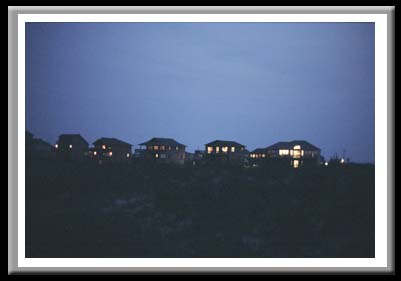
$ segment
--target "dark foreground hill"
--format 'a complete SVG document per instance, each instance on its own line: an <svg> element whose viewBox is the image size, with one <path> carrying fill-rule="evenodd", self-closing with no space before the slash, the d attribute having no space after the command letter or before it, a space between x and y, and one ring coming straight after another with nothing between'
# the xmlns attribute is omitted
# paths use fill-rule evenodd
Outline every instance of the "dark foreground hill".
<svg viewBox="0 0 401 281"><path fill-rule="evenodd" d="M115 166L54 162L43 160L27 161L26 174L26 257L165 257L291 257L374 257L374 166L353 164L312 169L298 169L280 170L266 167L250 168L231 167L155 166L141 166L131 165Z"/></svg>

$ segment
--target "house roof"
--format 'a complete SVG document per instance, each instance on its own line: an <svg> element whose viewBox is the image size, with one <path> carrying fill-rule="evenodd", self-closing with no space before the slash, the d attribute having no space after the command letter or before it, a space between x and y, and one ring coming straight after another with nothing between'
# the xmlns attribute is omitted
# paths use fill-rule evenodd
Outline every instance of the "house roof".
<svg viewBox="0 0 401 281"><path fill-rule="evenodd" d="M79 143L83 143L87 145L89 145L89 143L79 134L63 134L59 136L59 142L64 142Z"/></svg>
<svg viewBox="0 0 401 281"><path fill-rule="evenodd" d="M302 140L293 140L295 141L283 142L278 142L272 145L265 148L267 150L289 149L294 149L292 148L296 145L300 145L302 150L319 150L320 152L320 148L317 147L306 141Z"/></svg>
<svg viewBox="0 0 401 281"><path fill-rule="evenodd" d="M128 143L118 139L114 138L108 138L102 137L104 138L100 138L94 142L92 143L95 145L99 144L112 145L132 146L132 145Z"/></svg>
<svg viewBox="0 0 401 281"><path fill-rule="evenodd" d="M245 147L245 145L243 145L237 142L233 141L220 140L216 140L206 144L204 145L209 146L234 146L239 147L237 146Z"/></svg>
<svg viewBox="0 0 401 281"><path fill-rule="evenodd" d="M180 143L179 143L175 140L171 138L153 138L148 141L143 143L138 144L141 145L158 145L173 146L186 147L186 146Z"/></svg>
<svg viewBox="0 0 401 281"><path fill-rule="evenodd" d="M258 148L254 150L251 152L253 154L266 153L267 149L265 148Z"/></svg>

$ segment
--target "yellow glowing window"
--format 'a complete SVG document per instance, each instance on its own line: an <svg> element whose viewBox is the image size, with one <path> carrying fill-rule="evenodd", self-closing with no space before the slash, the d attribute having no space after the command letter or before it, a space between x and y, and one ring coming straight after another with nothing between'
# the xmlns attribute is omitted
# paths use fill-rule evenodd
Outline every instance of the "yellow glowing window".
<svg viewBox="0 0 401 281"><path fill-rule="evenodd" d="M102 145L102 149L106 149L106 145Z"/></svg>
<svg viewBox="0 0 401 281"><path fill-rule="evenodd" d="M158 150L159 147L158 146L154 146L154 150Z"/></svg>
<svg viewBox="0 0 401 281"><path fill-rule="evenodd" d="M279 151L279 155L289 155L289 150L284 149L280 149Z"/></svg>
<svg viewBox="0 0 401 281"><path fill-rule="evenodd" d="M235 152L235 147L231 147L231 152Z"/></svg>
<svg viewBox="0 0 401 281"><path fill-rule="evenodd" d="M213 152L213 147L207 147L207 153L210 154Z"/></svg>
<svg viewBox="0 0 401 281"><path fill-rule="evenodd" d="M220 149L220 147L216 147L216 153L219 153Z"/></svg>
<svg viewBox="0 0 401 281"><path fill-rule="evenodd" d="M266 154L262 154L262 157L265 158L266 156Z"/></svg>
<svg viewBox="0 0 401 281"><path fill-rule="evenodd" d="M113 154L111 150L109 153L109 156L112 156Z"/></svg>
<svg viewBox="0 0 401 281"><path fill-rule="evenodd" d="M298 168L299 166L299 160L294 160L293 162L293 166L294 168Z"/></svg>
<svg viewBox="0 0 401 281"><path fill-rule="evenodd" d="M55 148L58 148L58 144L55 144Z"/></svg>
<svg viewBox="0 0 401 281"><path fill-rule="evenodd" d="M155 158L158 158L159 156L160 155L156 153L155 156Z"/></svg>
<svg viewBox="0 0 401 281"><path fill-rule="evenodd" d="M69 148L72 148L72 144L71 145L70 143Z"/></svg>
<svg viewBox="0 0 401 281"><path fill-rule="evenodd" d="M301 156L304 156L304 150L301 150Z"/></svg>
<svg viewBox="0 0 401 281"><path fill-rule="evenodd" d="M227 151L228 153L228 147L222 147L222 152L226 153Z"/></svg>
<svg viewBox="0 0 401 281"><path fill-rule="evenodd" d="M299 150L294 150L293 153L293 158L300 158L301 156L301 151Z"/></svg>
<svg viewBox="0 0 401 281"><path fill-rule="evenodd" d="M296 145L292 148L295 150L300 150L301 149L300 145Z"/></svg>

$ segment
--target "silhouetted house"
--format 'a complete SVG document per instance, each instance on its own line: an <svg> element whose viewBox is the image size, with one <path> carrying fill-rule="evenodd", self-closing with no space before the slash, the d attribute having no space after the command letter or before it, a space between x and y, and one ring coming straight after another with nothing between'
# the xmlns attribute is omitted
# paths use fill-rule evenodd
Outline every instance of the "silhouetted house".
<svg viewBox="0 0 401 281"><path fill-rule="evenodd" d="M94 146L90 151L90 155L93 159L97 160L100 164L104 162L117 163L127 163L131 159L132 153L132 145L128 143L115 138L101 138L93 142Z"/></svg>
<svg viewBox="0 0 401 281"><path fill-rule="evenodd" d="M199 161L203 159L204 157L205 151L203 150L195 150L194 153L194 161Z"/></svg>
<svg viewBox="0 0 401 281"><path fill-rule="evenodd" d="M140 144L139 144L141 149L144 151L144 158L148 159L152 159L155 161L165 163L171 163L184 164L185 158L185 150L186 146L177 142L173 139L169 138L153 138L148 141Z"/></svg>
<svg viewBox="0 0 401 281"><path fill-rule="evenodd" d="M64 160L74 160L78 161L83 160L87 157L89 150L88 143L81 135L77 134L61 134L59 138L55 145L56 149L57 158Z"/></svg>
<svg viewBox="0 0 401 281"><path fill-rule="evenodd" d="M320 155L321 149L313 145L306 141L302 140L294 140L296 141L284 142L279 142L270 146L266 148L266 158L269 160L281 160L282 162L295 168L298 168L299 166L308 164L319 165L320 163Z"/></svg>
<svg viewBox="0 0 401 281"><path fill-rule="evenodd" d="M32 155L34 158L45 159L54 159L56 156L56 148L52 145L41 139L37 138L33 138L32 141Z"/></svg>
<svg viewBox="0 0 401 281"><path fill-rule="evenodd" d="M250 153L249 157L253 159L262 159L267 157L267 149L265 148L258 148L254 150L250 152Z"/></svg>
<svg viewBox="0 0 401 281"><path fill-rule="evenodd" d="M248 151L246 150L244 145L241 144L234 141L216 140L206 144L205 147L206 155L205 153L205 158L209 160L238 161L243 161L247 156Z"/></svg>
<svg viewBox="0 0 401 281"><path fill-rule="evenodd" d="M135 149L134 152L133 158L137 159L144 158L145 158L146 154L146 149Z"/></svg>
<svg viewBox="0 0 401 281"><path fill-rule="evenodd" d="M188 163L193 164L194 157L194 153L189 152L185 152L185 162Z"/></svg>

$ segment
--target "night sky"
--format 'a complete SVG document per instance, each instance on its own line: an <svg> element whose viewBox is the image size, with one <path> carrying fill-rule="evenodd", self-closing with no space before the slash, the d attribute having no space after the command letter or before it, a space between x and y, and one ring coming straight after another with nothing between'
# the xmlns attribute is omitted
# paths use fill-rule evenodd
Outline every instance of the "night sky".
<svg viewBox="0 0 401 281"><path fill-rule="evenodd" d="M341 157L344 151L355 162L374 162L374 23L26 23L26 128L36 136L54 144L61 133L79 133L90 143L101 137L115 137L130 143L137 149L139 144L153 137L170 137L188 146L186 150L204 149L204 144L216 139L233 140L246 145L249 150L270 145L279 141L306 140L322 149L322 153L328 160L336 151Z"/></svg>

